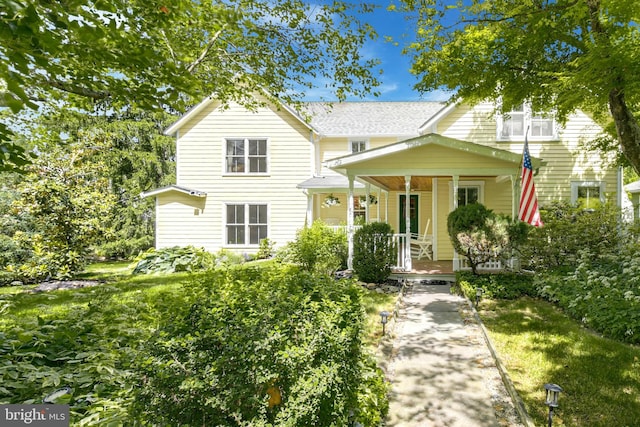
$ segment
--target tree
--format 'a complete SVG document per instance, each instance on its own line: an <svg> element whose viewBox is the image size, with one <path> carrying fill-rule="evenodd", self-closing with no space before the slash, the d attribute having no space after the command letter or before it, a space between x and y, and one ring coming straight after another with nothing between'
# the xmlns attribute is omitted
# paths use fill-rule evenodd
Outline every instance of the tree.
<svg viewBox="0 0 640 427"><path fill-rule="evenodd" d="M140 199L141 192L175 183L175 140L171 137L165 136L160 133L176 117L163 112L144 112L130 107L110 114L88 115L76 111L62 110L42 115L38 121L39 125L33 142L38 145L38 141L56 141L63 138L60 144L71 146L81 143L94 148L86 160L100 165L101 178L108 181L108 193L116 199L113 215L103 218L103 223L111 225L112 231L107 242L96 241L96 253L111 258L127 258L153 246L155 203L153 198ZM56 149L55 144L46 143L46 147Z"/></svg>
<svg viewBox="0 0 640 427"><path fill-rule="evenodd" d="M20 197L13 201L13 212L18 217L29 217L32 228L25 232L18 231L12 236L14 241L29 245L32 251L32 257L19 268L20 276L27 280L38 280L50 276L62 279L67 278L79 271L84 264L87 250L106 233L110 232L109 223L105 219L111 216L116 200L109 191L109 184L104 172L104 162L97 162L90 159L93 152L102 148L92 144L96 141L80 139L63 146L54 141L42 141L38 144L42 151L39 157L28 169L23 179L18 186Z"/></svg>
<svg viewBox="0 0 640 427"><path fill-rule="evenodd" d="M640 101L640 63L637 59L640 53L640 29L637 24L640 17L640 3L635 0L519 0L459 1L456 6L448 6L437 0L418 2L405 0L405 8L418 13L417 40L405 50L414 54L413 71L421 77L416 89L422 91L443 88L456 92L452 100L462 99L472 103L487 99L501 99L500 110L507 112L524 101L530 102L534 111L554 111L561 121L578 108L590 113L605 126L612 117L619 146L628 162L640 173L640 127L635 112Z"/></svg>
<svg viewBox="0 0 640 427"><path fill-rule="evenodd" d="M0 0L0 105L9 107L15 115L26 107L36 110L42 105L50 105L61 100L90 112L97 108L118 109L125 105L133 105L148 109L171 108L178 111L211 94L224 102L235 100L249 106L257 103L251 96L257 92L292 103L304 96L304 90L323 78L340 101L350 94L361 95L370 91L378 84L372 69L377 61L363 59L360 49L366 41L377 36L372 27L358 21L356 15L372 11L373 6L365 4L353 6L342 0L319 4L295 0L241 0L236 2L177 0L66 0L53 2L37 0ZM30 158L21 147L10 142L11 128L5 123L0 123L0 170L23 165Z"/></svg>

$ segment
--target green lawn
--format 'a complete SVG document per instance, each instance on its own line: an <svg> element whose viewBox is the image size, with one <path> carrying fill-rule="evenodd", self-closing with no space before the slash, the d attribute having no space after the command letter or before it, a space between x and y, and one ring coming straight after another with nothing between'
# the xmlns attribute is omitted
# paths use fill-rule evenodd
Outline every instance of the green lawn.
<svg viewBox="0 0 640 427"><path fill-rule="evenodd" d="M74 420L102 417L101 411L114 417L115 423L119 422L130 402L130 394L127 390L130 363L138 354L138 344L147 340L159 325L160 317L169 313L184 293L184 284L189 283L190 273L183 273L131 276L129 263L111 263L91 264L81 278L104 281L100 286L38 293L28 292L31 287L0 288L0 387L0 403L8 403L11 399L23 402L32 400L38 404L44 395L67 383L73 386L76 403L86 398L103 399L90 407L87 413L72 413ZM379 312L383 310L392 311L397 297L364 290L362 294L366 318L365 347L376 347L381 335Z"/></svg>
<svg viewBox="0 0 640 427"><path fill-rule="evenodd" d="M548 409L544 404L545 393L543 387L544 383L555 383L564 388L554 420L554 426L582 426L587 427L637 426L640 422L640 348L624 344L600 337L582 327L546 301L524 298L516 301L484 301L481 305L480 314L495 346L528 410L536 425L545 425Z"/></svg>

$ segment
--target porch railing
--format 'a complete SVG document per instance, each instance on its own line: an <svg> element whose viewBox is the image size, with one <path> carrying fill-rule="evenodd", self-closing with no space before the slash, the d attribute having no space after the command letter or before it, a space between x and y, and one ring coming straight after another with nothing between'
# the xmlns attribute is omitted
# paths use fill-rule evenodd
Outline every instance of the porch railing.
<svg viewBox="0 0 640 427"><path fill-rule="evenodd" d="M509 259L506 263L502 260L496 257L491 260L487 262L478 265L478 270L496 271L509 270L517 270L519 267L519 259L514 257ZM471 270L471 268L467 258L465 257L461 257L457 254L455 254L453 262L453 267L454 271L465 270Z"/></svg>

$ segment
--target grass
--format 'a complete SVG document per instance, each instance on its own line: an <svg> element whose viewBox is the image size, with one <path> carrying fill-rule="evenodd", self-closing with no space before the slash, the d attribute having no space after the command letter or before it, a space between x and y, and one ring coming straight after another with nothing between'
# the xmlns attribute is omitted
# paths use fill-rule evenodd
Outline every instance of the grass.
<svg viewBox="0 0 640 427"><path fill-rule="evenodd" d="M379 293L369 290L364 291L363 303L366 314L366 326L365 345L376 347L382 335L382 326L380 322L380 312L383 311L393 312L398 295L399 294L391 294Z"/></svg>
<svg viewBox="0 0 640 427"><path fill-rule="evenodd" d="M32 318L41 317L61 317L66 312L87 304L98 295L112 295L122 302L140 297L140 293L144 291L145 299L161 293L175 291L189 277L189 273L180 273L157 275L131 275L132 265L130 261L109 261L90 264L76 279L106 281L108 283L97 288L88 288L35 294L24 292L34 287L0 287L0 314L4 306L6 310L11 309L12 316ZM397 298L396 294L383 294L364 289L363 302L366 314L365 335L365 346L376 346L382 335L379 313L384 310L392 312ZM268 266L270 262L243 263L244 268L250 265ZM0 318L0 325L6 324L7 318L4 323Z"/></svg>
<svg viewBox="0 0 640 427"><path fill-rule="evenodd" d="M480 314L495 346L528 410L536 425L546 425L548 409L544 404L545 393L543 387L545 383L556 383L565 390L560 396L559 407L554 416L554 426L590 426L636 426L640 417L640 348L624 344L596 335L565 315L553 305L545 301L524 298L514 301L483 301Z"/></svg>

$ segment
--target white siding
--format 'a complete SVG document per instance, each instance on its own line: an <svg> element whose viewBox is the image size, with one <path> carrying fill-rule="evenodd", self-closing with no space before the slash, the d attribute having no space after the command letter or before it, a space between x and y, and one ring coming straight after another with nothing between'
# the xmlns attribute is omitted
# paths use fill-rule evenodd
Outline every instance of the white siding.
<svg viewBox="0 0 640 427"><path fill-rule="evenodd" d="M208 250L216 251L224 246L225 203L269 204L269 238L279 246L293 239L297 230L304 225L306 206L306 196L295 186L311 176L312 154L309 129L297 119L286 111L273 108L259 108L257 112L250 112L235 104L222 111L213 103L201 111L180 129L177 145L178 166L177 171L177 185L206 192L206 206L196 220L187 217L194 209L167 202L167 197L159 196L158 213L157 244L164 246L192 244L203 241ZM255 138L266 138L268 142L268 173L263 175L232 175L224 173L225 139L230 137ZM248 246L233 248L240 251L253 252L257 247Z"/></svg>

